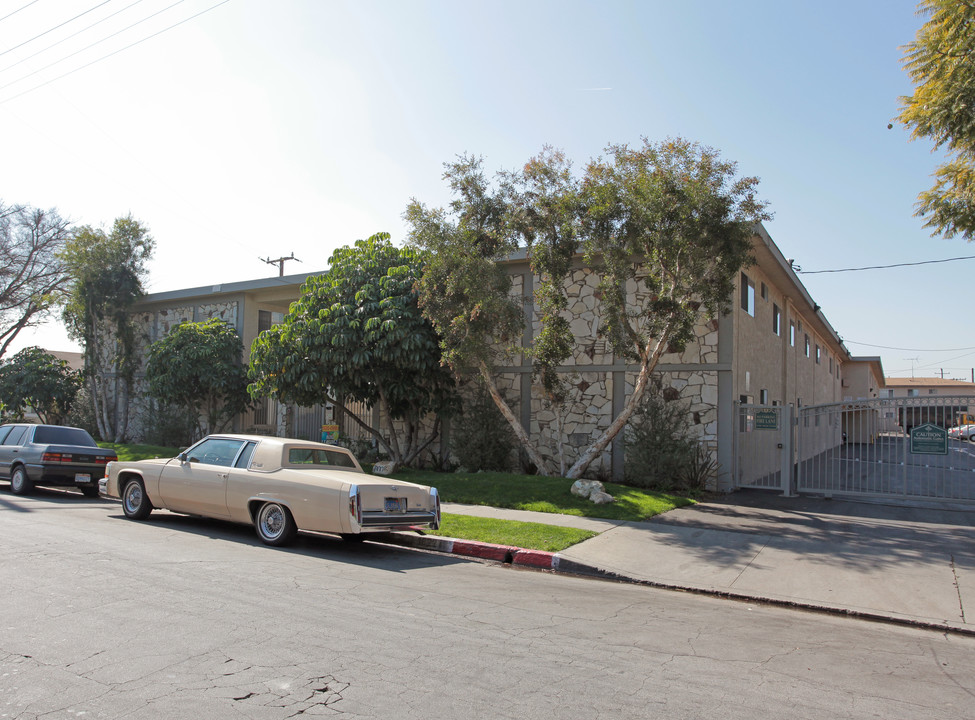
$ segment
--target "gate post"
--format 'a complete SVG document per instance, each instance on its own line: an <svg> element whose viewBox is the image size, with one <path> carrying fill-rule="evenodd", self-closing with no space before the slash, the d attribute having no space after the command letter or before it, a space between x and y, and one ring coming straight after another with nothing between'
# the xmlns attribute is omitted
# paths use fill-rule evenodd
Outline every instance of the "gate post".
<svg viewBox="0 0 975 720"><path fill-rule="evenodd" d="M781 421L779 446L780 450L780 477L783 496L788 497L795 497L793 473L794 464L793 441L794 434L793 405L782 405L780 416Z"/></svg>

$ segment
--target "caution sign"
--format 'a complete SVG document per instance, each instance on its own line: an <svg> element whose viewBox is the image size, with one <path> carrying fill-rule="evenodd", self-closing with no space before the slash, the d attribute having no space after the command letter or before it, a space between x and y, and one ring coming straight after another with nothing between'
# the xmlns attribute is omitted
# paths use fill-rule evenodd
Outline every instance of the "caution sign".
<svg viewBox="0 0 975 720"><path fill-rule="evenodd" d="M948 455L948 437L947 430L930 422L910 429L910 453L915 454L923 454Z"/></svg>

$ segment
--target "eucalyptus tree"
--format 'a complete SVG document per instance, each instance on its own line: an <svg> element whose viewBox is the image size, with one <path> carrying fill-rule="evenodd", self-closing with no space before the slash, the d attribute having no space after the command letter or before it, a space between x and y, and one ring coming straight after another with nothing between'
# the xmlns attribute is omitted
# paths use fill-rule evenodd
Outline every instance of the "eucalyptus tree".
<svg viewBox="0 0 975 720"><path fill-rule="evenodd" d="M126 438L129 416L129 399L139 361L136 330L131 311L133 306L144 293L143 283L155 243L144 226L130 216L116 218L110 231L86 226L77 231L69 241L61 255L71 278L62 316L70 335L83 346L84 374L91 396L99 435L104 440L119 442Z"/></svg>
<svg viewBox="0 0 975 720"><path fill-rule="evenodd" d="M406 210L412 244L429 252L429 262L420 281L421 307L441 336L442 357L458 375L478 373L540 474L552 473L548 462L501 394L495 381L507 358L521 352L529 356L546 399L557 407L568 401L572 388L559 376L579 342L567 320L567 289L576 263L599 275L600 330L618 356L638 366L634 389L619 414L567 469L561 444L551 454L560 458L562 476L579 478L622 429L642 399L649 378L665 350L680 351L693 336L695 324L719 314L730 299L738 271L749 261L753 224L767 218L764 203L756 198L757 178L738 178L736 164L722 159L717 151L679 138L635 147L609 145L606 157L590 161L581 177L575 175L562 152L547 148L519 171L498 173L494 184L485 177L479 159L464 156L446 166L445 176L455 197L448 209L429 208L414 199ZM512 282L502 262L524 247L538 284L533 298L538 331L528 347L523 346L524 300L512 294Z"/></svg>

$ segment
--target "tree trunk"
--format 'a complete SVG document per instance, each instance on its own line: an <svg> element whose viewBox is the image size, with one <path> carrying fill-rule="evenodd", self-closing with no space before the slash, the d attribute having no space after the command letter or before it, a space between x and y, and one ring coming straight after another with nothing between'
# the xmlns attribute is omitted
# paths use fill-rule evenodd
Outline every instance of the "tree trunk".
<svg viewBox="0 0 975 720"><path fill-rule="evenodd" d="M669 324L658 339L651 353L649 345L641 350L642 359L640 372L632 394L621 412L599 438L586 449L569 470L565 477L575 480L580 478L590 465L606 448L625 426L629 418L638 406L647 386L650 374L656 366L667 344L670 333Z"/></svg>
<svg viewBox="0 0 975 720"><path fill-rule="evenodd" d="M495 384L488 366L481 360L480 367L480 372L496 405L508 422L525 451L528 455L529 459L536 467L538 474L545 476L552 475L547 463L531 442L527 433L510 408L501 396Z"/></svg>

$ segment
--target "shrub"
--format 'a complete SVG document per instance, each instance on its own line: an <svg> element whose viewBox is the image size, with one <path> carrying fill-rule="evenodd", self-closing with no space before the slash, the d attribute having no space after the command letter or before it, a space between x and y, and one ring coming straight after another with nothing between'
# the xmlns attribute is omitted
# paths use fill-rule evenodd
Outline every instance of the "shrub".
<svg viewBox="0 0 975 720"><path fill-rule="evenodd" d="M464 401L462 414L458 415L453 425L453 435L450 442L451 447L461 467L473 472L480 470L489 471L509 471L512 466L512 451L517 445L516 441L510 427L498 409L482 381L477 380L472 391Z"/></svg>
<svg viewBox="0 0 975 720"><path fill-rule="evenodd" d="M171 447L185 447L191 444L197 438L198 430L197 419L184 409L169 404L149 401L142 413L141 422L143 442L147 444Z"/></svg>
<svg viewBox="0 0 975 720"><path fill-rule="evenodd" d="M682 401L665 399L658 386L649 388L636 412L625 430L625 482L631 486L661 491L693 492L703 489L707 480L714 473L715 465L708 452L691 434L688 408Z"/></svg>

